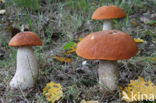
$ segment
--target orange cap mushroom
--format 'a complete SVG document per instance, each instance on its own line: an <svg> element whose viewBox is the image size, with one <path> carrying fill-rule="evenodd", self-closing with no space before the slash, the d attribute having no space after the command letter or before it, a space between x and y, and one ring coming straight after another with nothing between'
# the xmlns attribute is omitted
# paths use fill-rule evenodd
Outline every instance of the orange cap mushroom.
<svg viewBox="0 0 156 103"><path fill-rule="evenodd" d="M99 77L99 84L101 89L110 89L107 91L113 91L117 89L118 87L118 69L116 60L123 59L127 59L133 56L135 56L138 50L136 42L127 34L118 30L103 30L105 31L96 32L92 33L84 38L77 46L76 52L78 56L79 56L86 59L95 60L100 60L99 63L98 73Z"/></svg>
<svg viewBox="0 0 156 103"><path fill-rule="evenodd" d="M136 42L134 41L132 37L125 33L117 30L107 30L103 31L97 32L92 33L86 37L78 44L77 48L76 53L80 56L87 59L92 59L109 60L127 59L129 58L135 55L136 55L137 51L138 51Z"/></svg>
<svg viewBox="0 0 156 103"><path fill-rule="evenodd" d="M96 9L92 15L92 19L99 20L106 19L110 19L121 18L126 16L125 12L120 8L114 5L110 5L112 6L103 6L99 8Z"/></svg>
<svg viewBox="0 0 156 103"><path fill-rule="evenodd" d="M17 34L10 40L9 45L10 46L33 46L42 45L42 43L40 39L37 35L37 34L34 33L29 31L24 31L26 32L21 32Z"/></svg>
<svg viewBox="0 0 156 103"><path fill-rule="evenodd" d="M111 19L121 18L126 16L125 12L120 8L114 5L110 5L112 6L103 6L96 9L92 15L92 19L97 20L105 20L103 24L103 30L111 30L112 28L112 20Z"/></svg>
<svg viewBox="0 0 156 103"><path fill-rule="evenodd" d="M14 76L10 82L10 85L11 89L16 89L20 87L20 89L25 89L33 87L36 81L38 74L38 65L34 55L33 52L32 46L42 45L42 43L40 39L35 33L28 31L24 32L21 32L17 34L10 40L9 45L10 46L16 46L18 47L17 54L17 61L16 72Z"/></svg>

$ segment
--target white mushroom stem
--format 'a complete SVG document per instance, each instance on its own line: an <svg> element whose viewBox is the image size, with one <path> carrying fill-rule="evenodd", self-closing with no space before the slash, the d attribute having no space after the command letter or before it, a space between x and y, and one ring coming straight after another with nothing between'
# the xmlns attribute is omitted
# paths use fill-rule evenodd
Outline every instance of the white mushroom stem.
<svg viewBox="0 0 156 103"><path fill-rule="evenodd" d="M112 92L111 91L117 90L118 84L118 69L117 62L115 61L101 61L100 59L99 64L98 73L99 77L99 81L100 89L108 91Z"/></svg>
<svg viewBox="0 0 156 103"><path fill-rule="evenodd" d="M103 24L103 30L112 30L112 20L105 20Z"/></svg>
<svg viewBox="0 0 156 103"><path fill-rule="evenodd" d="M17 53L17 67L16 72L10 83L11 90L12 89L16 89L18 88L25 89L33 87L37 78L38 73L38 69L36 60L33 54L33 50L32 47L28 46L26 47L19 47Z"/></svg>

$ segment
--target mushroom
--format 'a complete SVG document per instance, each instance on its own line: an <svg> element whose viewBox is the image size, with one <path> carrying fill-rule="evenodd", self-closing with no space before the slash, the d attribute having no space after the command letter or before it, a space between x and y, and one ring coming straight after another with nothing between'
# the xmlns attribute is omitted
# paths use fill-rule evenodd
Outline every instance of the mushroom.
<svg viewBox="0 0 156 103"><path fill-rule="evenodd" d="M111 30L112 28L112 19L121 18L126 16L125 12L120 8L114 5L110 5L112 6L103 6L96 9L92 15L92 19L97 20L105 20L103 24L103 30Z"/></svg>
<svg viewBox="0 0 156 103"><path fill-rule="evenodd" d="M99 77L99 83L100 89L108 91L113 91L117 89L118 85L118 75L119 68L118 70L117 60L123 59L127 59L133 56L135 56L138 50L137 45L133 39L132 37L125 33L118 30L103 30L105 31L94 32L85 37L82 41L78 43L76 51L77 55L83 58L91 60L100 60L99 63L98 73Z"/></svg>
<svg viewBox="0 0 156 103"><path fill-rule="evenodd" d="M26 32L21 32L17 34L10 40L9 45L9 46L18 47L17 56L17 67L16 72L10 83L11 90L12 89L16 89L18 88L25 89L33 87L37 78L38 74L38 68L36 60L34 55L33 52L32 46L42 45L42 43L40 39L35 33L28 31Z"/></svg>

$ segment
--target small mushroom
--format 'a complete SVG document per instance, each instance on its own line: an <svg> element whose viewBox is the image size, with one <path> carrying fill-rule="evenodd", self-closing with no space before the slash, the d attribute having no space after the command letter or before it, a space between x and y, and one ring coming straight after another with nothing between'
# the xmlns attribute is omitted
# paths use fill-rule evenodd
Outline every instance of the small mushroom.
<svg viewBox="0 0 156 103"><path fill-rule="evenodd" d="M118 75L119 68L118 70L117 60L123 59L127 59L133 56L135 56L138 50L137 45L133 39L132 37L125 33L117 30L103 30L105 31L101 31L92 33L84 38L80 43L78 43L76 51L77 55L83 58L91 60L100 60L99 63L98 73L99 77L99 84L101 89L104 90L112 91L117 90L118 84Z"/></svg>
<svg viewBox="0 0 156 103"><path fill-rule="evenodd" d="M17 56L17 67L16 72L10 83L10 84L11 89L16 89L18 88L25 89L33 87L37 78L38 74L38 66L34 55L33 52L32 46L42 45L42 43L40 39L35 33L28 31L26 32L21 32L17 34L10 40L9 45L9 46L18 47Z"/></svg>
<svg viewBox="0 0 156 103"><path fill-rule="evenodd" d="M103 24L103 30L111 30L112 28L112 19L121 18L126 16L125 12L120 8L114 5L110 5L112 6L103 6L96 9L92 15L92 19L97 20L105 20Z"/></svg>

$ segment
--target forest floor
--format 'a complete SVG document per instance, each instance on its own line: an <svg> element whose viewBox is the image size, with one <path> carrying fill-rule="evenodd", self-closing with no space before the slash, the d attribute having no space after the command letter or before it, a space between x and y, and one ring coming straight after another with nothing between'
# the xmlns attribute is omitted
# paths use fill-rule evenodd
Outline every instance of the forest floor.
<svg viewBox="0 0 156 103"><path fill-rule="evenodd" d="M75 52L68 54L64 54L62 53L68 50L64 50L64 46L66 43L73 42L77 43L79 38L82 38L89 34L89 33L102 30L103 21L96 20L92 20L91 16L95 9L101 6L106 5L117 5L123 9L127 13L127 17L122 19L114 20L114 28L126 32L134 38L140 38L145 41L142 43L138 43L139 50L136 56L127 60L118 60L119 68L119 86L124 87L132 80L136 80L140 76L146 80L150 80L156 85L156 20L156 0L134 0L130 2L126 2L119 0L106 0L105 2L102 0L79 0L75 1L69 0L39 0L39 3L36 2L30 6L29 4L23 4L19 2L21 0L9 0L4 3L0 2L0 9L6 9L6 14L0 14L0 78L0 103L48 103L43 95L42 96L43 88L51 81L61 84L63 89L64 95L58 102L61 103L80 103L81 99L90 100L97 100L101 103L126 103L119 99L119 90L114 94L106 95L102 91L101 93L98 84L98 76L97 72L98 64L98 60L90 61L92 60L86 60L77 56ZM21 29L22 25L25 25L25 28L36 33L42 41L43 45L41 46L34 47L34 52L38 62L39 66L39 76L36 84L34 88L25 90L20 90L12 91L9 86L10 81L14 75L16 70L16 59L17 47L9 47L8 44L11 38ZM59 57L64 57L72 59L72 62L66 63L59 61L53 57L57 55ZM149 102L143 101L137 103L155 103L153 102ZM85 65L81 64L86 61Z"/></svg>

